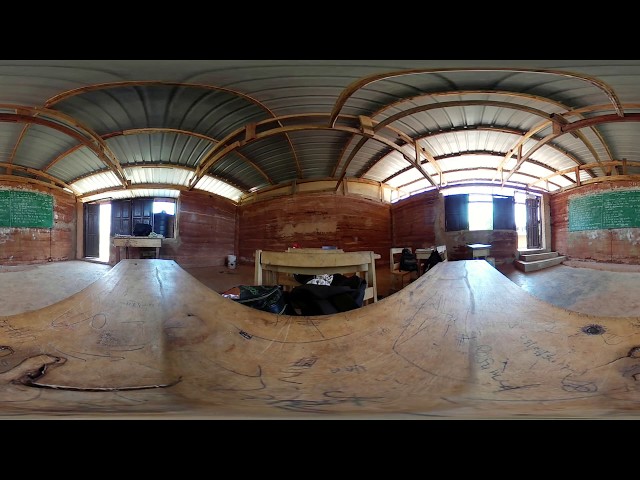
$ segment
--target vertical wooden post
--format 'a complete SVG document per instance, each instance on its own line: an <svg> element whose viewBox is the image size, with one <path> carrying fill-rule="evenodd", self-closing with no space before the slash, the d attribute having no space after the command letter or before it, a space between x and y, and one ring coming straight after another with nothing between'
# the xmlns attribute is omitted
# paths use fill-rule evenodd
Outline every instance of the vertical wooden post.
<svg viewBox="0 0 640 480"><path fill-rule="evenodd" d="M245 127L245 141L253 140L256 136L256 123L248 123Z"/></svg>
<svg viewBox="0 0 640 480"><path fill-rule="evenodd" d="M576 166L575 169L576 182L579 187L581 184L580 174L580 170L579 166Z"/></svg>

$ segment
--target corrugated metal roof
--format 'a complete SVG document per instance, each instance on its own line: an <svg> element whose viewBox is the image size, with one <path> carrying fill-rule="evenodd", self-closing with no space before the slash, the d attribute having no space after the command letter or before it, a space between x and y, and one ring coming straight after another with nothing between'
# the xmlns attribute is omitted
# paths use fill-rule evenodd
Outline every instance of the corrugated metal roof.
<svg viewBox="0 0 640 480"><path fill-rule="evenodd" d="M640 110L640 60L275 60L0 60L0 130L0 161L39 170L77 186L82 193L114 187L120 196L128 194L118 177L123 167L132 183L164 183L185 188L203 186L209 192L238 199L252 191L295 180L353 177L387 182L409 192L433 186L413 165L415 141L436 159L437 168L421 156L422 168L439 184L442 169L444 184L508 177L511 183L547 185L544 179L560 169L613 160L640 161L640 127L636 118ZM582 118L594 123L554 138L538 149L540 140ZM573 185L575 172L549 178L549 189ZM182 169L130 170L132 165L193 167L189 175ZM604 167L579 172L581 180L608 174ZM373 130L369 130L367 117L361 128L358 116L372 117ZM526 160L516 167L519 143ZM311 124L335 129L293 129ZM627 173L640 174L640 168L629 164ZM80 145L79 137L92 144L95 151ZM386 126L377 124L397 115L397 119ZM24 177L27 173L14 168L8 172ZM356 151L363 136L372 136ZM56 117L55 111L67 114L70 118ZM34 108L53 109L36 114ZM52 128L57 124L66 128L65 132ZM505 161L507 151L514 154Z"/></svg>
<svg viewBox="0 0 640 480"><path fill-rule="evenodd" d="M13 147L16 143L22 129L22 125L13 123L0 123L0 162L7 162L12 159L13 151Z"/></svg>
<svg viewBox="0 0 640 480"><path fill-rule="evenodd" d="M195 167L198 161L202 156L215 142L186 134L160 131L148 133L131 131L125 135L119 135L106 139L107 143L123 166L129 163L164 163Z"/></svg>
<svg viewBox="0 0 640 480"><path fill-rule="evenodd" d="M52 159L79 142L65 134L51 128L39 125L32 125L28 130L18 148L13 161L17 164L38 169L44 169Z"/></svg>

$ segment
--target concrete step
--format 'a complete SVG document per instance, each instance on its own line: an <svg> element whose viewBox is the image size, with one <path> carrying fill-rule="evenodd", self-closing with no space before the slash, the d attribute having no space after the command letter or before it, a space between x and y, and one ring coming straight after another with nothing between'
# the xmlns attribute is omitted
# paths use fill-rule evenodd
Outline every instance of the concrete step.
<svg viewBox="0 0 640 480"><path fill-rule="evenodd" d="M513 265L518 269L526 273L528 272L540 270L546 268L560 264L568 257L565 256L555 256L557 257L540 260L529 261L515 260Z"/></svg>
<svg viewBox="0 0 640 480"><path fill-rule="evenodd" d="M532 254L545 253L550 252L550 250L546 248L534 248L530 249L519 249L518 252L519 255L525 255Z"/></svg>
<svg viewBox="0 0 640 480"><path fill-rule="evenodd" d="M548 252L544 253L522 254L520 254L520 260L527 262L539 260L543 260L557 257L559 253L555 252Z"/></svg>

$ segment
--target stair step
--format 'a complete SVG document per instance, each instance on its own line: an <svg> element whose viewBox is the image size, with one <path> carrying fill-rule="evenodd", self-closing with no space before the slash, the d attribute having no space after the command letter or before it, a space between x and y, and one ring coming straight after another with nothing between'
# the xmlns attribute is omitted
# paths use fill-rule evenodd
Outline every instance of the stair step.
<svg viewBox="0 0 640 480"><path fill-rule="evenodd" d="M518 269L524 272L528 272L540 270L546 268L560 264L568 257L565 256L555 256L557 257L541 260L530 261L514 260L514 266Z"/></svg>
<svg viewBox="0 0 640 480"><path fill-rule="evenodd" d="M523 254L520 255L520 260L527 262L547 259L554 258L558 256L558 252L547 252L545 253Z"/></svg>
<svg viewBox="0 0 640 480"><path fill-rule="evenodd" d="M534 248L530 249L519 249L518 251L519 255L526 255L531 254L546 253L550 251L549 249L545 248Z"/></svg>

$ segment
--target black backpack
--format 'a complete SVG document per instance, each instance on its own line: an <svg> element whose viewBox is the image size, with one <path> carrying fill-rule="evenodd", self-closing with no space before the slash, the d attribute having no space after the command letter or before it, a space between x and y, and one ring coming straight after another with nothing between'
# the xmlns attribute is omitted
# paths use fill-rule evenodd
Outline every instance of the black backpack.
<svg viewBox="0 0 640 480"><path fill-rule="evenodd" d="M151 232L153 227L149 224L141 223L136 223L134 227L133 234L133 236L148 236Z"/></svg>
<svg viewBox="0 0 640 480"><path fill-rule="evenodd" d="M416 255L412 253L410 249L404 248L401 254L400 265L399 269L402 271L418 271L418 264L417 260Z"/></svg>
<svg viewBox="0 0 640 480"><path fill-rule="evenodd" d="M438 263L443 262L443 260L441 256L437 250L433 250L430 256L425 263L423 273L427 271L433 267Z"/></svg>

